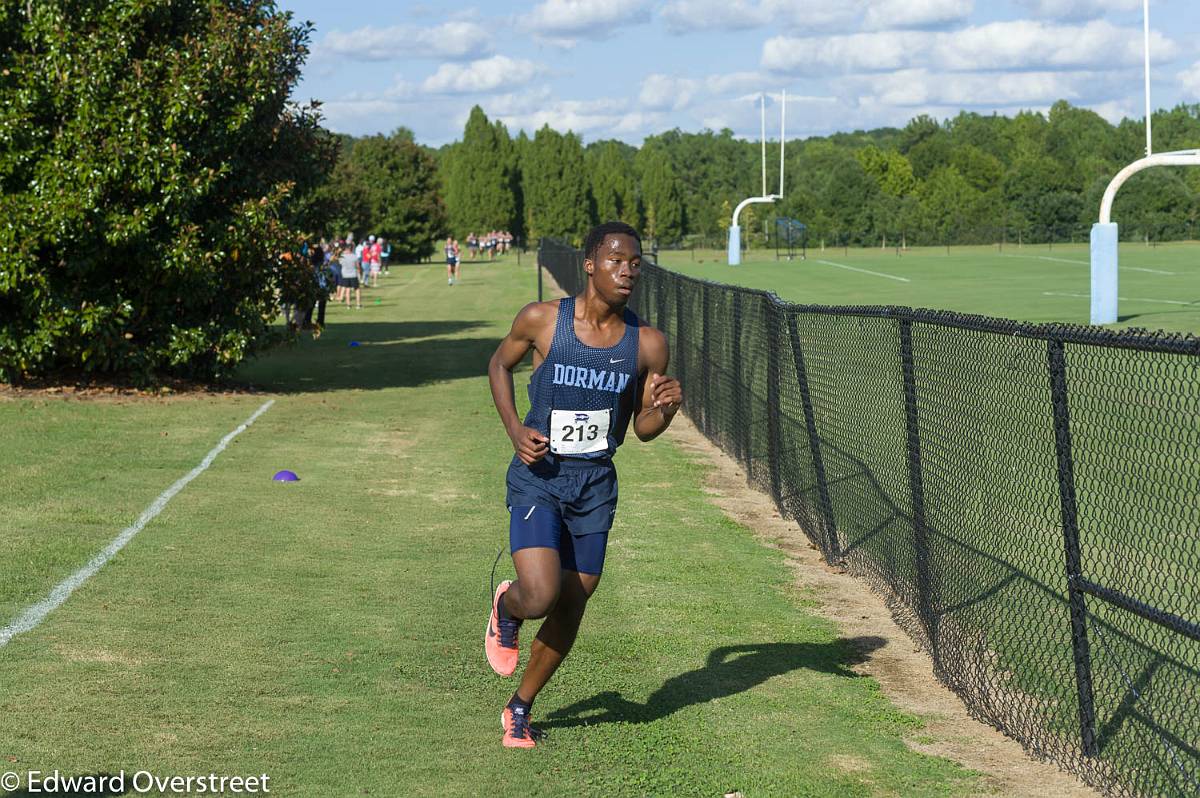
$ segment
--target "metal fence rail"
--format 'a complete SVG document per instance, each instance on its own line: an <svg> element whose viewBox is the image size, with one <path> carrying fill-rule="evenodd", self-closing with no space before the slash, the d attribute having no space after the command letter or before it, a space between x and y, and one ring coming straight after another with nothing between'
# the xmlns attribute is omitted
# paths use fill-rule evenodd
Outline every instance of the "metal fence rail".
<svg viewBox="0 0 1200 798"><path fill-rule="evenodd" d="M673 369L685 388L685 411L709 439L738 459L753 482L800 526L829 562L840 562L885 597L903 628L931 654L936 676L962 698L973 715L1019 740L1032 754L1059 764L1110 795L1200 795L1200 338L1015 321L896 307L825 307L788 304L771 293L696 280L649 264L645 266L630 306L671 340ZM582 252L544 240L538 260L568 293L583 291Z"/></svg>

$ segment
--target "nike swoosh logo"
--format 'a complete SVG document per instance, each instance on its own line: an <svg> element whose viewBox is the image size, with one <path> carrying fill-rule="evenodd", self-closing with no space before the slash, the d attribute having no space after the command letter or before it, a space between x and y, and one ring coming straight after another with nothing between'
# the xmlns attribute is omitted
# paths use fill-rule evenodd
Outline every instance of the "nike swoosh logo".
<svg viewBox="0 0 1200 798"><path fill-rule="evenodd" d="M620 359L611 359L610 357L610 364L616 364L624 361L624 358Z"/></svg>

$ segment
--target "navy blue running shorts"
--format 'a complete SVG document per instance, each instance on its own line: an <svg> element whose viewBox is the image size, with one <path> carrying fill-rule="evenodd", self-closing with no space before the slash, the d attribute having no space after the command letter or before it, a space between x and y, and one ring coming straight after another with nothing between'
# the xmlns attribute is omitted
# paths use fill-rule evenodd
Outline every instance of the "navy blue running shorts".
<svg viewBox="0 0 1200 798"><path fill-rule="evenodd" d="M547 547L558 549L563 569L596 575L602 572L608 535L616 510L618 495L617 474L611 459L589 460L550 456L529 467L515 457L508 470L506 502L510 511L510 548L512 552L531 547Z"/></svg>

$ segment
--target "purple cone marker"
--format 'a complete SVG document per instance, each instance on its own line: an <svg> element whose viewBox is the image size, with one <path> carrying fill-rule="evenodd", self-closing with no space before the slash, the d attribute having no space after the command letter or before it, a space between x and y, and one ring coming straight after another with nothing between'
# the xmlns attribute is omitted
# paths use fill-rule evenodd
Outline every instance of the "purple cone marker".
<svg viewBox="0 0 1200 798"><path fill-rule="evenodd" d="M273 476L273 481L288 482L292 482L299 481L300 478L291 470L281 470Z"/></svg>

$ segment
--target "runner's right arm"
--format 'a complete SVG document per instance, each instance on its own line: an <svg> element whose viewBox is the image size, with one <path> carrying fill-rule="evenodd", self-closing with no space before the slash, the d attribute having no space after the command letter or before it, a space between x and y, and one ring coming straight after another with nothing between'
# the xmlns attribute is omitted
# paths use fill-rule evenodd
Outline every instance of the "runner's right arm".
<svg viewBox="0 0 1200 798"><path fill-rule="evenodd" d="M511 440L517 455L526 465L531 465L544 457L548 451L548 439L536 430L523 425L515 405L513 370L536 345L538 335L552 319L551 312L545 303L530 303L518 313L508 334L501 342L489 363L489 382L494 403Z"/></svg>

